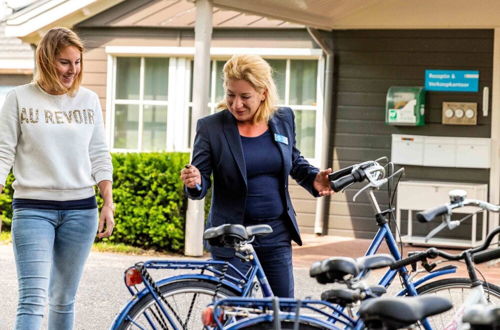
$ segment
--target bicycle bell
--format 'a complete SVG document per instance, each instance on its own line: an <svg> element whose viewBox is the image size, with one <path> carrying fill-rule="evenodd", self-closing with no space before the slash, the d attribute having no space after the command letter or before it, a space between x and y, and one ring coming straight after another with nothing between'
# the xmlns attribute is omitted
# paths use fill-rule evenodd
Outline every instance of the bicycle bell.
<svg viewBox="0 0 500 330"><path fill-rule="evenodd" d="M466 198L467 196L467 192L464 190L458 189L454 189L456 190L452 190L449 192L450 202L453 203L463 202Z"/></svg>

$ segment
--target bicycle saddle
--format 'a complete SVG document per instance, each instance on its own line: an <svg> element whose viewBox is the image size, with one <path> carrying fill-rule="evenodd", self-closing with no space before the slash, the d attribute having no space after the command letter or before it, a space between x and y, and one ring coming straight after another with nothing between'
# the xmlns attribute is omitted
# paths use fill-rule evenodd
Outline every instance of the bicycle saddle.
<svg viewBox="0 0 500 330"><path fill-rule="evenodd" d="M246 228L242 225L236 224L225 224L217 227L213 227L208 229L204 231L203 239L208 240L209 244L214 246L225 247L234 247L234 245L242 241L245 241L249 239Z"/></svg>
<svg viewBox="0 0 500 330"><path fill-rule="evenodd" d="M344 282L366 270L375 269L388 266L394 262L394 258L386 253L377 255L361 257L356 259L345 257L334 257L326 259L322 261L316 262L310 267L310 276L316 278L317 282L322 284L340 282Z"/></svg>
<svg viewBox="0 0 500 330"><path fill-rule="evenodd" d="M254 236L261 235L265 235L273 232L272 227L268 225L264 224L260 225L254 225L246 227L247 234L249 237Z"/></svg>
<svg viewBox="0 0 500 330"><path fill-rule="evenodd" d="M379 297L387 292L386 291L385 287L380 285L375 285L370 287L362 292L358 289L338 288L325 291L321 294L321 300L325 301L345 307L350 304L352 304L360 300L371 298Z"/></svg>
<svg viewBox="0 0 500 330"><path fill-rule="evenodd" d="M463 318L463 322L471 324L471 329L500 329L500 306L476 304L467 309L464 314Z"/></svg>
<svg viewBox="0 0 500 330"><path fill-rule="evenodd" d="M363 301L360 307L359 313L365 324L368 328L381 329L397 329L406 327L415 323L427 317L444 312L452 308L452 304L449 300L442 297L434 296L424 296L413 297L397 297L370 299Z"/></svg>

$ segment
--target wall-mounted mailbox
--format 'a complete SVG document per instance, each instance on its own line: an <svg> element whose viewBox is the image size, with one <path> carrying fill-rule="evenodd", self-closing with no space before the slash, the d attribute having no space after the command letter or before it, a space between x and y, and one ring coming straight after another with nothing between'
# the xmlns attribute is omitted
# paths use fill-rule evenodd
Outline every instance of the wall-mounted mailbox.
<svg viewBox="0 0 500 330"><path fill-rule="evenodd" d="M423 87L402 87L394 86L389 88L386 99L386 116L385 120L386 124L391 125L416 126L420 126L424 125L425 99L425 91Z"/></svg>
<svg viewBox="0 0 500 330"><path fill-rule="evenodd" d="M448 167L471 168L490 168L490 139L486 138L452 137L427 136L413 135L406 135L392 134L391 160L395 163L400 164L425 166Z"/></svg>

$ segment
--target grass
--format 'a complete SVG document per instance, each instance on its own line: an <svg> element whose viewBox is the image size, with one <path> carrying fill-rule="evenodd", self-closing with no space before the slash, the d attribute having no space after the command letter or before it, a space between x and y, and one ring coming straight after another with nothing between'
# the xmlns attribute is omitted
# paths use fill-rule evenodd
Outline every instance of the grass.
<svg viewBox="0 0 500 330"><path fill-rule="evenodd" d="M0 244L7 244L11 243L11 233L6 231L2 231L1 233L0 231Z"/></svg>
<svg viewBox="0 0 500 330"><path fill-rule="evenodd" d="M92 251L101 252L119 253L123 254L146 255L158 255L161 253L153 250L147 250L136 247L131 246L121 243L97 242L93 244Z"/></svg>

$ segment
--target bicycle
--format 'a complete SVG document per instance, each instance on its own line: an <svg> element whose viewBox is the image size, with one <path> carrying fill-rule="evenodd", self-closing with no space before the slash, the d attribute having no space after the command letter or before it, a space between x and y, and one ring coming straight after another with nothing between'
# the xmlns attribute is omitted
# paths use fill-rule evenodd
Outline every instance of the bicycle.
<svg viewBox="0 0 500 330"><path fill-rule="evenodd" d="M387 182L388 178L382 178L385 173L376 162L366 162L361 164L355 165L332 174L332 187L335 191L340 190L354 182L369 181L369 184L360 190L355 196L355 199L361 191L367 191L370 200L376 211L376 218L380 228L373 243L368 250L367 255L374 253L376 242L385 237L392 255L397 259L401 259L398 252L396 243L390 240L393 236L389 229L384 214L393 213L391 209L381 212L375 197L373 191L383 184ZM414 276L410 277L405 267L408 263L398 267L392 267L381 280L380 284L387 288L398 271L402 279L404 287L398 294L398 296L424 294L434 292L440 292L444 291L450 293L452 289L458 288L463 292L470 289L471 279L461 278L441 279L429 283L425 283L427 280L440 275L453 273L457 268L451 265L440 269L435 269L436 264L429 264L425 261L423 264L425 270L431 274L413 282ZM498 206L493 205L485 202L459 200L457 196L452 196L452 201L451 206L439 208L442 211L447 211L460 206L471 205L474 203L479 206L490 211L498 212ZM486 293L496 299L500 298L500 288L486 282L477 282ZM421 212L420 217L427 216L426 221L445 213L434 212ZM421 322L425 329L433 329L426 319ZM418 274L416 264L410 262L415 273ZM360 328L358 323L354 328ZM474 252L480 251L478 247Z"/></svg>
<svg viewBox="0 0 500 330"><path fill-rule="evenodd" d="M154 260L138 263L126 270L124 274L124 281L127 288L133 297L114 319L111 329L115 330L130 329L192 329L200 314L200 310L214 300L230 296L249 296L260 286L263 296L270 297L273 293L251 243L255 236L271 233L273 229L268 225L256 225L247 227L229 224L207 229L204 233L204 239L208 240L213 244L235 248L235 255L244 261L249 262L251 266L245 275L228 262L213 260L200 261L196 260L179 261L175 260ZM152 269L200 270L199 274L182 274L155 281L148 271ZM235 273L237 277L227 274L229 268ZM141 289L137 286L141 284L145 287Z"/></svg>
<svg viewBox="0 0 500 330"><path fill-rule="evenodd" d="M248 296L255 280L259 281L256 274L262 271L252 266L248 274L241 274L231 265L218 261L153 261L138 264L130 268L125 274L125 284L133 297L117 316L111 329L129 329L137 323L144 328L167 328L167 324L175 329L187 327L193 323L192 315L198 315L195 311L200 310L213 300L229 296ZM365 190L375 211L375 219L379 228L365 255L374 255L385 240L392 256L397 260L402 258L394 236L391 231L387 217L394 218L393 209L390 204L387 210L382 211L373 192L389 182L396 176L401 173L402 168L386 177L385 167L378 164L383 158L373 161L369 161L353 165L335 172L329 175L333 189L338 192L353 183L365 181L369 183L355 195L354 199ZM421 285L436 277L456 272L456 266L448 266L440 269L435 269L427 275L414 282L410 279L408 271L404 268L397 270L389 270L378 283L386 288L390 285L395 277L399 273L402 279L404 287L397 295L417 295ZM200 274L184 274L162 279L156 282L149 274L148 269L161 269L200 270ZM175 295L185 295L185 303L170 307L163 301ZM230 268L239 273L238 278L225 276L225 272L216 268L222 266L222 270ZM233 248L245 250L245 242L240 242L243 246L236 244ZM434 282L427 284L431 287L442 287L440 283ZM142 283L146 286L142 289L137 289L136 285ZM262 293L265 297L272 295L270 291ZM391 169L391 162L386 166ZM262 272L261 279L266 276ZM263 282L259 287L264 288Z"/></svg>
<svg viewBox="0 0 500 330"><path fill-rule="evenodd" d="M473 264L483 263L500 257L500 248L490 251L486 251L495 236L500 234L500 226L488 234L482 246L466 250L458 254L451 254L435 248L431 248L390 264L390 268L396 269L421 262L432 267L427 260L441 257L453 261L465 260L470 277L471 289L463 304L452 309L450 297L442 297L441 292L422 292L421 296L413 297L377 298L385 292L381 286L367 287L356 285L359 274L365 274L367 270L379 268L388 265L387 259L380 259L380 255L359 258L355 261L349 258L330 258L311 266L310 274L323 284L340 282L346 284L348 288L328 290L321 295L321 301L315 300L232 298L224 299L213 304L213 308L206 309L204 317L204 325L223 330L258 329L296 329L300 326L306 329L377 329L397 329L409 326L419 321L423 323L426 318L434 329L465 329L462 317L465 310L464 322L470 322L478 329L490 329L479 327L498 321L500 314L498 307L492 307L489 295L493 293L500 299L500 287L488 283L490 293L485 295L484 283L478 280ZM354 317L353 306L361 301L358 320ZM345 313L338 306L347 307L349 313ZM449 309L453 313L453 317L446 313Z"/></svg>
<svg viewBox="0 0 500 330"><path fill-rule="evenodd" d="M335 283L345 284L346 288L336 288L323 292L320 300L298 300L273 297L265 299L245 298L229 298L215 302L212 307L206 307L202 318L204 326L211 328L230 330L248 329L353 329L364 323L368 329L394 329L410 325L429 316L449 310L452 306L449 300L439 297L422 296L418 297L377 298L385 293L385 288L379 285L367 286L362 280L369 270L385 267L394 263L394 258L389 255L373 255L355 259L343 257L333 257L313 264L309 272L320 284ZM359 310L360 317L357 321L354 317L354 304L363 301ZM347 307L347 313L343 312L338 306ZM392 315L395 310L401 311Z"/></svg>

